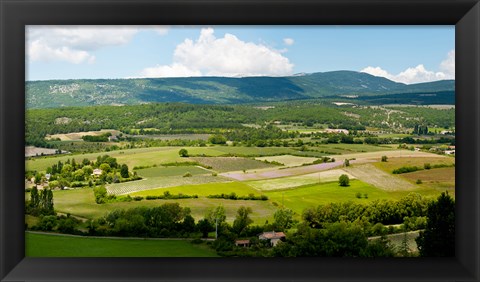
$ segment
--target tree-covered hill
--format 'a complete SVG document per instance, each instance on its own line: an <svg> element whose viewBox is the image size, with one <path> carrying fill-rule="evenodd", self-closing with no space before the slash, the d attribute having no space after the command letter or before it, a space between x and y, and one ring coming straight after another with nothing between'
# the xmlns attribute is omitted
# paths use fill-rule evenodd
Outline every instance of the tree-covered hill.
<svg viewBox="0 0 480 282"><path fill-rule="evenodd" d="M386 96L391 94L410 93L434 93L444 91L454 92L454 81L450 80L408 85L391 81L385 78L377 77L364 73L349 71L336 71L330 72L308 74L285 77L250 77L238 78L216 77L160 78L120 79L66 80L31 81L26 82L26 98L27 108L45 108L98 105L127 105L157 102L181 102L197 104L230 104L298 100L336 96L360 97L369 96Z"/></svg>

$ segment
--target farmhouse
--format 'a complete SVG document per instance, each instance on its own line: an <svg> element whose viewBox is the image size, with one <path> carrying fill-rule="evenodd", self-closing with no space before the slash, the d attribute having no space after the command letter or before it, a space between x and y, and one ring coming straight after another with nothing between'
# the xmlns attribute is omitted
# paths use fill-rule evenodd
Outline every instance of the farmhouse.
<svg viewBox="0 0 480 282"><path fill-rule="evenodd" d="M279 241L284 240L286 237L284 233L282 232L277 232L274 231L270 232L264 232L260 234L259 235L259 239L262 240L269 240L272 246L276 246L277 245Z"/></svg>
<svg viewBox="0 0 480 282"><path fill-rule="evenodd" d="M98 169L94 169L92 175L95 176L100 176L101 175L103 171L102 170L97 168Z"/></svg>
<svg viewBox="0 0 480 282"><path fill-rule="evenodd" d="M247 247L251 246L250 245L250 240L246 239L248 240L236 240L235 243L236 246Z"/></svg>

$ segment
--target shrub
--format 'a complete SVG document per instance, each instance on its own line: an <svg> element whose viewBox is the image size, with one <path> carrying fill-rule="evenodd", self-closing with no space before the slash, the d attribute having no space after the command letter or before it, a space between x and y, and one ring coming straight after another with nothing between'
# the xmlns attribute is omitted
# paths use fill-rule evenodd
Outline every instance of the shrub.
<svg viewBox="0 0 480 282"><path fill-rule="evenodd" d="M416 184L422 184L422 180L418 179L417 178Z"/></svg>
<svg viewBox="0 0 480 282"><path fill-rule="evenodd" d="M392 171L393 174L399 174L412 172L420 170L422 170L422 168L415 166L403 166L405 167L401 167Z"/></svg>
<svg viewBox="0 0 480 282"><path fill-rule="evenodd" d="M190 172L186 172L183 176L184 177L192 177L192 174Z"/></svg>
<svg viewBox="0 0 480 282"><path fill-rule="evenodd" d="M387 155L386 157L385 155L381 157L381 161L383 162L387 162L387 158L388 160Z"/></svg>
<svg viewBox="0 0 480 282"><path fill-rule="evenodd" d="M349 186L349 179L348 175L344 174L342 174L339 178L339 185L344 187Z"/></svg>
<svg viewBox="0 0 480 282"><path fill-rule="evenodd" d="M358 191L355 195L357 199L358 197L360 199L362 196L363 195L359 192Z"/></svg>
<svg viewBox="0 0 480 282"><path fill-rule="evenodd" d="M134 196L133 199L135 201L139 201L143 200L143 197L141 196Z"/></svg>
<svg viewBox="0 0 480 282"><path fill-rule="evenodd" d="M427 169L431 169L431 167L430 163L424 163L424 169L429 170Z"/></svg>

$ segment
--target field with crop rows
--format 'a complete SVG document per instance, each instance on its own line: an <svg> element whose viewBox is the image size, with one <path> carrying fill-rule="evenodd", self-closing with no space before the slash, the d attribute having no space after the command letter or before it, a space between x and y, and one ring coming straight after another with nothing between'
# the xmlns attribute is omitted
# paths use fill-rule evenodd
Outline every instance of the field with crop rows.
<svg viewBox="0 0 480 282"><path fill-rule="evenodd" d="M275 165L270 164L260 161L252 159L240 157L193 157L189 159L191 159L198 162L203 165L208 167L212 167L212 169L219 172L236 171L258 169L267 168L271 167L275 167Z"/></svg>
<svg viewBox="0 0 480 282"><path fill-rule="evenodd" d="M190 177L176 176L152 177L136 181L133 181L115 184L110 184L106 186L107 190L110 194L121 195L139 191L150 190L149 189L170 187L186 185L200 184L218 182L225 182L229 180L221 176L203 175L194 175Z"/></svg>
<svg viewBox="0 0 480 282"><path fill-rule="evenodd" d="M166 167L159 166L155 167L136 170L139 176L146 178L154 177L175 176L182 176L188 173L193 174L191 175L211 174L211 171L198 166L176 166Z"/></svg>
<svg viewBox="0 0 480 282"><path fill-rule="evenodd" d="M256 158L256 160L263 161L273 162L277 162L282 164L287 167L298 166L300 166L304 164L308 164L313 162L317 160L317 158L308 157L304 157L288 155L281 155L279 156L259 157Z"/></svg>

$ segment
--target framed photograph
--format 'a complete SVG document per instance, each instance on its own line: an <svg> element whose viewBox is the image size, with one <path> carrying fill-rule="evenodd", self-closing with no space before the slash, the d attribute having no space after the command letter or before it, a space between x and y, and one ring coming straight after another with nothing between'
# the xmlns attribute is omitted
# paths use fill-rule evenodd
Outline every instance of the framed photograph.
<svg viewBox="0 0 480 282"><path fill-rule="evenodd" d="M40 1L2 1L1 53L2 93L1 153L1 281L49 280L188 280L389 281L479 281L479 131L480 4L476 1L383 1L299 1L180 1L70 1L56 2Z"/></svg>

